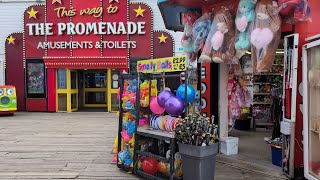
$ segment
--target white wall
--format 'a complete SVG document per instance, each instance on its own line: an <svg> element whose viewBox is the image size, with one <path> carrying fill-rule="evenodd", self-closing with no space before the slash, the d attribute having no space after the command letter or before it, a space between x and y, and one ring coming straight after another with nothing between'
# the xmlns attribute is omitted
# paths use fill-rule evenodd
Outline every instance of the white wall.
<svg viewBox="0 0 320 180"><path fill-rule="evenodd" d="M228 67L226 64L222 63L221 62L219 69L219 75L220 79L219 80L219 117L220 117L219 121L220 132L219 137L227 137L228 135L228 94L227 90L228 74Z"/></svg>
<svg viewBox="0 0 320 180"><path fill-rule="evenodd" d="M30 6L30 5L42 3L40 2L44 0L39 1L33 0L0 0L0 85L4 84L4 66L3 68L5 58L4 53L5 42L8 35L14 32L19 32L23 31L23 14L26 8Z"/></svg>

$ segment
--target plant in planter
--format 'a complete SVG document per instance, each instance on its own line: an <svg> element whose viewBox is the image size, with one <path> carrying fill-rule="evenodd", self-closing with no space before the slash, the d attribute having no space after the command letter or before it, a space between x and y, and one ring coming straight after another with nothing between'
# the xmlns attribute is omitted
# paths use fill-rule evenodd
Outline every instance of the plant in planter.
<svg viewBox="0 0 320 180"><path fill-rule="evenodd" d="M177 126L175 130L175 136L179 146L179 151L181 155L182 159L183 175L183 179L188 180L195 180L193 179L202 180L210 180L214 179L215 165L215 158L218 153L218 126L211 123L209 118L201 116L198 112L195 114L190 114L181 121Z"/></svg>

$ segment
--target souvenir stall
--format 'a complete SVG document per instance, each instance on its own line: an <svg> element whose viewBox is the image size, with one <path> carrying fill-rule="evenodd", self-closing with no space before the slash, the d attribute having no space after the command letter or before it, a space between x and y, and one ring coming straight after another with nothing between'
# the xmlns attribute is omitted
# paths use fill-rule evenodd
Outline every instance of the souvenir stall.
<svg viewBox="0 0 320 180"><path fill-rule="evenodd" d="M199 111L195 105L197 98L195 88L189 84L192 71L192 69L187 68L186 57L181 57L170 57L166 58L137 61L137 74L125 74L121 75L119 96L121 103L119 121L117 160L118 167L142 177L149 179L181 179L182 175L186 179L194 177L197 179L205 173L211 172L205 176L213 179L214 163L215 156L218 152L218 129L208 118L201 116ZM214 150L204 156L208 160L201 160L201 158L189 159L190 155L186 149L203 148L210 148ZM194 163L205 164L209 167L197 170L192 171L192 177L188 171L194 166ZM167 82L176 80L180 81L180 86L176 89L166 86ZM184 81L180 72L184 73ZM170 72L174 74L164 74ZM210 166L213 170L208 169ZM185 167L183 171L182 166Z"/></svg>
<svg viewBox="0 0 320 180"><path fill-rule="evenodd" d="M301 155L301 127L302 114L297 107L301 104L301 97L298 93L298 88L301 81L301 64L298 60L299 36L295 32L303 31L299 24L311 24L311 7L316 7L316 3L303 0L294 1L280 0L276 1L266 0L200 1L166 0L159 0L158 5L167 28L172 30L185 32L181 40L181 45L190 62L197 62L197 68L201 69L202 77L199 81L202 89L201 93L202 111L206 115L208 111L218 112L215 116L220 128L220 136L228 136L228 132L233 128L243 130L253 128L273 128L270 137L273 164L280 166L287 175L291 178L303 175L299 171L302 162ZM219 89L218 93L210 90L210 89ZM212 88L218 84L219 88ZM247 68L249 63L251 67ZM205 103L209 101L211 104Z"/></svg>

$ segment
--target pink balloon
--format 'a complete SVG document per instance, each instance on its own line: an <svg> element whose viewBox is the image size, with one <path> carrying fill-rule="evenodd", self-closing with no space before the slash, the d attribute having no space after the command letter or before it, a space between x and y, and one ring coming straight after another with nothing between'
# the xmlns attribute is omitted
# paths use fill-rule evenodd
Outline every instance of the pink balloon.
<svg viewBox="0 0 320 180"><path fill-rule="evenodd" d="M165 109L166 108L161 107L158 103L158 101L156 97L154 97L151 99L150 106L150 110L155 114L160 114L164 113Z"/></svg>

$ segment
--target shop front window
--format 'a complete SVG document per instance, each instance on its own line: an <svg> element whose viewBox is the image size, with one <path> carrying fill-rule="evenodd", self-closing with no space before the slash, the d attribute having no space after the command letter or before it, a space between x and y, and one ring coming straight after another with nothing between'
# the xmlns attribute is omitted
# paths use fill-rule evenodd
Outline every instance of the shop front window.
<svg viewBox="0 0 320 180"><path fill-rule="evenodd" d="M77 72L72 71L71 74L71 89L77 89Z"/></svg>
<svg viewBox="0 0 320 180"><path fill-rule="evenodd" d="M46 96L46 90L45 86L46 82L45 70L45 66L42 60L32 60L28 61L27 59L26 66L26 71L27 91L27 97L30 98L45 98Z"/></svg>
<svg viewBox="0 0 320 180"><path fill-rule="evenodd" d="M112 89L116 89L120 86L118 86L119 82L120 70L118 69L112 69L111 74L111 78L112 82L111 87Z"/></svg>
<svg viewBox="0 0 320 180"><path fill-rule="evenodd" d="M104 88L108 87L105 85L107 85L106 80L106 73L85 73L85 88Z"/></svg>
<svg viewBox="0 0 320 180"><path fill-rule="evenodd" d="M67 73L66 69L58 69L58 78L57 76L58 80L58 89L67 89L67 84L66 77Z"/></svg>

